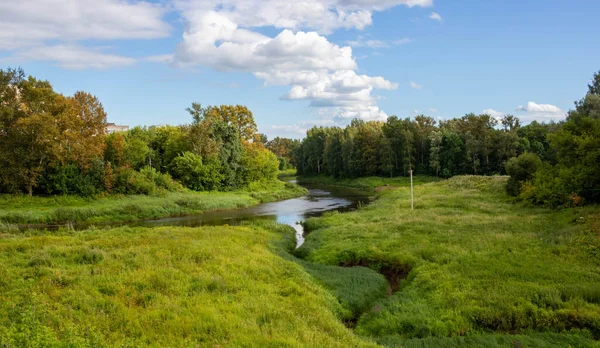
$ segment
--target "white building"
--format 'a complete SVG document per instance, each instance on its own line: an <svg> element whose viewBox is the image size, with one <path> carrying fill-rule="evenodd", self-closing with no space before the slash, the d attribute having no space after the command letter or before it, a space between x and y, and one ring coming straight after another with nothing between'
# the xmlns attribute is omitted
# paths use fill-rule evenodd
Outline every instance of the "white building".
<svg viewBox="0 0 600 348"><path fill-rule="evenodd" d="M117 125L114 123L108 123L106 128L106 132L109 134L111 134L117 132L126 132L129 130L129 126L127 125Z"/></svg>

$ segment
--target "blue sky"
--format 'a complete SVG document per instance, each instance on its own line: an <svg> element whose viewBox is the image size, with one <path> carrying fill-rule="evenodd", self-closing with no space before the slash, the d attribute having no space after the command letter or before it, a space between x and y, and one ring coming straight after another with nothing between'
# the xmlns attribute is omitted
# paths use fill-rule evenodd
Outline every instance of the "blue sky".
<svg viewBox="0 0 600 348"><path fill-rule="evenodd" d="M67 95L83 89L101 98L111 122L131 125L180 124L190 122L185 109L193 100L205 104L244 104L252 110L261 132L274 136L301 137L306 128L316 124L331 125L348 123L351 118L382 119L389 115L409 117L422 113L441 119L458 117L470 112L498 114L511 113L525 120L560 120L575 101L585 94L587 82L600 67L599 20L600 2L588 0L561 1L387 0L309 0L292 2L271 0L228 0L216 2L186 0L144 1L106 0L80 0L75 6L68 0L34 0L29 1L5 0L0 3L0 58L4 67L21 65L27 73L52 82L56 90Z"/></svg>

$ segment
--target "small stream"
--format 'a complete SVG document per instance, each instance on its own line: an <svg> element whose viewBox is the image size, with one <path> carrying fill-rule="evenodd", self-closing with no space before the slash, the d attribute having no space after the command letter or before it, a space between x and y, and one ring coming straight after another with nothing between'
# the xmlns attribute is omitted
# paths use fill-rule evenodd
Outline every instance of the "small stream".
<svg viewBox="0 0 600 348"><path fill-rule="evenodd" d="M302 222L307 218L320 216L326 212L336 210L342 212L355 210L359 206L369 204L371 193L332 186L317 185L298 183L309 190L307 194L300 197L269 203L262 204L248 208L210 212L194 215L179 217L111 224L112 225L142 226L146 227L169 226L185 226L189 227L208 226L238 225L243 222L254 221L261 219L271 220L292 226L296 231L297 248L304 243L304 229Z"/></svg>

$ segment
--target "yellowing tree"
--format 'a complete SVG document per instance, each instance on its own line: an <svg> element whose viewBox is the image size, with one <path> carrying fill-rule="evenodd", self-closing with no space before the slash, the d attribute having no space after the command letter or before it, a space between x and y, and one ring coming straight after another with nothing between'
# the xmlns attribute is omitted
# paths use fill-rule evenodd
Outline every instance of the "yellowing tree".
<svg viewBox="0 0 600 348"><path fill-rule="evenodd" d="M257 133L257 126L254 120L252 112L245 106L239 105L223 105L219 106L209 106L204 111L204 117L208 120L218 120L235 126L240 132L242 139L248 141L253 139L255 133Z"/></svg>

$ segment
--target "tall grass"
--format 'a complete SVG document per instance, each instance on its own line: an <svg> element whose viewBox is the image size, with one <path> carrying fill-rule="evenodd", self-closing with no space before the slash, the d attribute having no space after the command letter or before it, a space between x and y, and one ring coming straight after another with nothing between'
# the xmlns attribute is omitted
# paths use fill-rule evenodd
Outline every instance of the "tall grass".
<svg viewBox="0 0 600 348"><path fill-rule="evenodd" d="M23 234L0 240L0 347L38 347L53 346L94 347L109 346L190 347L203 346L290 347L319 346L323 347L376 346L367 340L358 338L339 321L342 306L295 262L283 258L275 252L272 242L281 238L280 234L260 227L245 226L239 227L185 228L125 228L73 232L65 231L52 234Z"/></svg>
<svg viewBox="0 0 600 348"><path fill-rule="evenodd" d="M597 253L600 246L600 206L558 211L523 207L515 204L504 194L504 177L458 177L444 182L426 184L415 187L415 210L410 210L409 189L401 189L383 192L378 201L356 212L345 214L331 214L305 222L309 232L304 245L296 253L309 261L329 265L364 265L380 271L391 268L408 271L407 278L400 282L400 291L391 297L380 300L360 318L355 332L365 336L378 338L381 343L394 342L417 346L422 343L405 340L457 336L475 337L485 333L511 334L539 332L574 333L582 337L600 338L600 260ZM453 342L431 340L441 345L454 346ZM478 340L466 340L476 346ZM543 335L530 342L543 340Z"/></svg>
<svg viewBox="0 0 600 348"><path fill-rule="evenodd" d="M366 190L384 186L399 187L410 187L410 177L396 177L392 178L384 177L365 177L350 179L343 179L322 175L318 175L316 176L302 176L299 180L304 183L322 184L360 189ZM431 182L437 182L442 180L441 178L429 176L418 175L413 177L413 185L419 185Z"/></svg>
<svg viewBox="0 0 600 348"><path fill-rule="evenodd" d="M256 184L249 188L241 191L225 192L176 192L158 196L135 195L131 196L117 195L92 199L72 196L36 197L15 196L5 195L0 197L0 223L17 224L63 224L68 222L77 223L85 222L90 223L129 221L188 215L201 213L207 211L242 208L266 202L290 198L302 195L307 191L296 185L277 181L277 182Z"/></svg>

